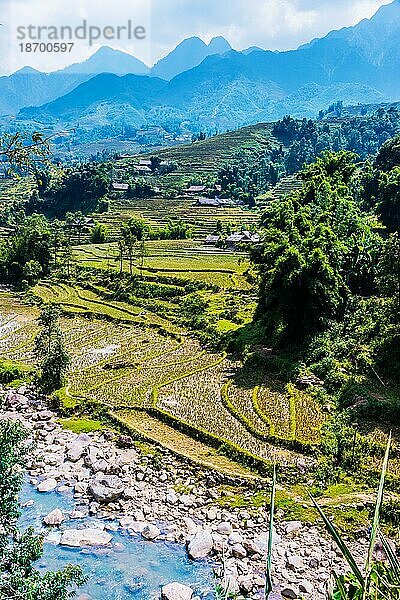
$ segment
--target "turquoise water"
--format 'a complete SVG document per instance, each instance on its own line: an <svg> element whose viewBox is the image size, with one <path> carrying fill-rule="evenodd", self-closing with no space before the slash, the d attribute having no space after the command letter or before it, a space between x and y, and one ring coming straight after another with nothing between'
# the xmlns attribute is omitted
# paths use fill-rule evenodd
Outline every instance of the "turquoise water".
<svg viewBox="0 0 400 600"><path fill-rule="evenodd" d="M113 536L112 547L105 549L72 549L45 542L43 558L38 562L38 568L56 570L70 563L79 565L89 577L88 582L79 592L86 593L94 600L160 600L160 586L176 581L190 586L203 598L212 599L212 565L206 561L194 562L189 560L183 546L161 542L147 542L138 537L133 537L126 533L120 531L110 532ZM37 531L43 531L42 518L56 508L60 508L64 513L72 511L75 506L72 495L56 492L40 494L31 485L25 484L19 499L23 504L28 500L34 500L34 506L23 508L20 523L21 527L34 526ZM82 522L71 520L63 523L63 528L78 528ZM94 519L85 519L85 525L93 524Z"/></svg>

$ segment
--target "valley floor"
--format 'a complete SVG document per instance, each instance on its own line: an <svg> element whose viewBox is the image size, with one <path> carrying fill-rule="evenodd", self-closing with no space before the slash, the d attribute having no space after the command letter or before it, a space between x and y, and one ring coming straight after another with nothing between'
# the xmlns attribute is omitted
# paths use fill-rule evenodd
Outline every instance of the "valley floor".
<svg viewBox="0 0 400 600"><path fill-rule="evenodd" d="M61 419L36 397L35 392L24 386L17 391L1 392L6 406L0 413L0 419L21 419L37 443L37 450L27 463L30 483L43 495L53 495L58 510L45 517L55 525L50 529L36 523L46 535L45 543L59 546L73 548L70 561L78 561L84 569L89 566L90 551L104 553L104 560L112 560L113 553L123 558L126 544L120 534L148 543L161 544L165 541L187 545L189 556L199 561L203 573L205 566L200 560L207 557L215 561L217 573L228 582L232 591L240 592L247 598L257 599L263 597L267 536L266 504L269 493L268 482L262 479L247 481L240 472L229 476L204 466L191 466L165 449L138 442L127 449L121 449L121 444L128 445L128 440L90 420ZM308 598L318 600L324 598L331 570L342 571L345 567L343 560L318 524L315 513L309 506L310 514L308 523L294 518L282 519L282 509L278 509L274 545L274 588L288 598ZM353 550L361 566L367 547L367 528L359 531ZM210 598L206 579L198 579L200 598ZM73 510L65 509L64 497L72 495L76 504ZM97 579L92 579L87 588L89 593L97 594ZM291 498L280 490L278 494L283 507ZM136 583L146 585L146 574ZM53 568L61 566L55 562Z"/></svg>

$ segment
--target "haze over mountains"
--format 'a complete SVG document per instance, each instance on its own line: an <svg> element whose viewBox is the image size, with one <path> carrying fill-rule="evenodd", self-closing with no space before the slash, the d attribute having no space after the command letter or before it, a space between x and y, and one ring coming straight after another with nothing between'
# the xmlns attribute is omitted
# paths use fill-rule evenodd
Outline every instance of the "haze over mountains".
<svg viewBox="0 0 400 600"><path fill-rule="evenodd" d="M130 55L106 48L100 50L86 62L51 74L45 74L23 70L7 78L0 78L1 112L12 112L30 104L31 108L24 108L17 118L68 125L78 122L84 126L123 122L138 127L148 124L162 125L189 120L203 126L229 127L278 118L288 113L297 116L313 116L332 101L343 100L346 104L369 103L400 100L400 0L382 7L370 20L364 20L355 26L332 32L293 51L275 52L252 49L242 52L235 52L223 38L214 38L208 46L198 38L186 39L171 53L151 69Z"/></svg>
<svg viewBox="0 0 400 600"><path fill-rule="evenodd" d="M82 63L75 63L63 69L50 73L43 73L29 67L24 68L9 76L0 77L0 114L14 113L24 106L37 106L55 99L69 92L80 84L97 75L104 73L112 73L116 75L124 75L128 74L157 76L166 79L172 79L175 75L199 65L206 56L231 50L230 44L222 37L212 39L208 45L197 37L193 37L185 40L151 69L141 61L129 54L104 46Z"/></svg>

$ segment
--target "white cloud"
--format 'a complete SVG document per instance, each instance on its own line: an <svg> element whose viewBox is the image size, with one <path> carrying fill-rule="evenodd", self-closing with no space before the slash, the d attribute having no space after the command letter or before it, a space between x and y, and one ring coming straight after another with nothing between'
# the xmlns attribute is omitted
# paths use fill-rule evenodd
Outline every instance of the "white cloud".
<svg viewBox="0 0 400 600"><path fill-rule="evenodd" d="M351 3L349 9L351 15L352 21L354 24L365 18L371 18L379 8L381 6L384 4L388 4L391 0L386 0L384 3L379 0L359 0Z"/></svg>
<svg viewBox="0 0 400 600"><path fill-rule="evenodd" d="M21 53L15 35L15 26L33 24L52 25L78 25L84 19L98 26L123 24L129 19L145 25L149 33L147 42L120 40L109 41L107 45L130 52L148 64L153 63L172 49L184 38L196 35L208 41L215 35L224 35L236 50L255 45L274 50L293 49L315 37L321 37L331 30L354 24L363 18L370 18L381 5L388 4L390 0L292 0L87 0L54 0L47 2L40 0L0 0L0 23L5 23L7 27L0 27L0 73L11 72L27 64L40 70L49 71L86 58L105 42L101 41L91 47L83 42L76 43L72 53L67 55L46 53L28 54Z"/></svg>
<svg viewBox="0 0 400 600"><path fill-rule="evenodd" d="M95 51L100 45L111 45L135 54L147 61L151 61L151 30L151 0L113 0L109 2L94 0L56 0L46 3L41 0L3 0L2 5L2 13L0 20L4 17L5 27L1 34L1 53L5 60L2 66L2 71L13 71L27 64L40 70L48 71L58 69L73 62L82 61ZM103 38L91 46L87 40L74 40L74 47L70 53L40 52L38 48L35 53L31 52L22 51L20 44L22 40L17 38L17 27L23 27L26 34L29 24L35 27L34 34L36 39L32 41L38 41L38 27L67 26L73 29L81 25L85 19L88 27L93 26L103 29L107 26L117 27L126 25L129 19L133 26L144 26L148 33L147 40L128 39L125 34L120 40L107 40ZM46 31L42 30L41 40L47 42ZM24 42L31 41L26 36Z"/></svg>

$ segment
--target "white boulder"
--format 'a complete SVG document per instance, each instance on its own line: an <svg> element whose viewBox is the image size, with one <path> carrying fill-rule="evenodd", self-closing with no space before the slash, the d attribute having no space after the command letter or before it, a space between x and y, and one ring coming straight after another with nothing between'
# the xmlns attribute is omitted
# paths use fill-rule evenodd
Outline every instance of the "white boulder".
<svg viewBox="0 0 400 600"><path fill-rule="evenodd" d="M50 492L55 490L57 486L57 480L53 478L48 478L40 483L37 487L37 490L42 493Z"/></svg>
<svg viewBox="0 0 400 600"><path fill-rule="evenodd" d="M84 529L69 529L62 532L60 543L62 545L71 547L102 546L108 546L112 540L112 535L109 533L100 529L94 528L86 528Z"/></svg>
<svg viewBox="0 0 400 600"><path fill-rule="evenodd" d="M141 534L144 539L151 541L155 540L160 534L160 530L154 525L150 524L147 524L142 531Z"/></svg>
<svg viewBox="0 0 400 600"><path fill-rule="evenodd" d="M54 509L54 510L44 517L43 521L46 525L51 526L57 526L61 524L65 519L65 518L62 512L59 508Z"/></svg>
<svg viewBox="0 0 400 600"><path fill-rule="evenodd" d="M163 586L161 592L161 596L162 600L191 600L193 597L193 590L189 587L179 583L176 582Z"/></svg>
<svg viewBox="0 0 400 600"><path fill-rule="evenodd" d="M198 531L190 541L188 545L188 552L189 556L193 559L205 558L211 551L213 547L213 540L212 536L210 532L202 529Z"/></svg>

